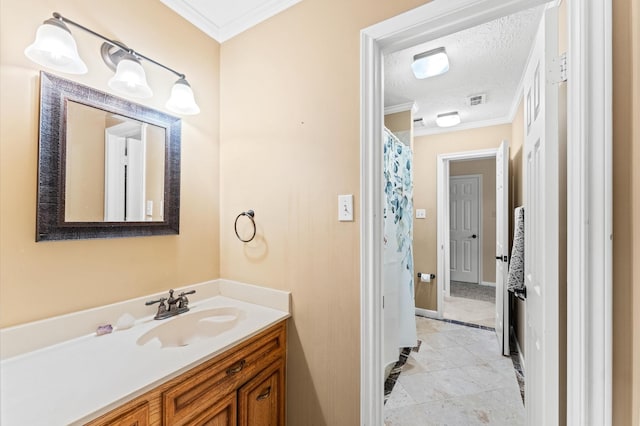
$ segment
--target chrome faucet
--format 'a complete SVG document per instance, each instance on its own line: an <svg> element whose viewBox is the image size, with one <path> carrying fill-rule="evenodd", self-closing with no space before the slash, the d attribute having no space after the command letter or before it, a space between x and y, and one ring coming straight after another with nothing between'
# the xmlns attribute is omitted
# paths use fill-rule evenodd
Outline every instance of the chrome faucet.
<svg viewBox="0 0 640 426"><path fill-rule="evenodd" d="M145 305L149 306L157 303L159 304L157 312L153 319L160 320L164 319L189 311L187 294L188 295L196 293L195 290L180 293L177 298L174 298L174 289L169 289L169 298L163 297L159 299L146 302Z"/></svg>

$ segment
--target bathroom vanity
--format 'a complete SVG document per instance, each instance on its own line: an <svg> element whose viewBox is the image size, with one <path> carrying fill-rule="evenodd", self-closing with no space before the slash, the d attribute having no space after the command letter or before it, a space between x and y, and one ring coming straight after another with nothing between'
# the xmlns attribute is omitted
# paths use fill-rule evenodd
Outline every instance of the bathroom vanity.
<svg viewBox="0 0 640 426"><path fill-rule="evenodd" d="M217 280L183 288L198 290L189 303L190 311L165 320L154 320L154 307L145 306L145 301L162 295L155 295L1 330L2 358L0 365L1 395L0 421L4 426L21 425L204 425L285 425L285 380L287 320L290 316L290 293L224 280ZM97 337L96 325L114 324L114 332ZM130 324L123 324L122 316L135 320Z"/></svg>
<svg viewBox="0 0 640 426"><path fill-rule="evenodd" d="M206 424L221 425L284 425L285 388L286 324L282 321L244 343L232 348L200 365L89 423L90 426L107 425L201 425Z"/></svg>

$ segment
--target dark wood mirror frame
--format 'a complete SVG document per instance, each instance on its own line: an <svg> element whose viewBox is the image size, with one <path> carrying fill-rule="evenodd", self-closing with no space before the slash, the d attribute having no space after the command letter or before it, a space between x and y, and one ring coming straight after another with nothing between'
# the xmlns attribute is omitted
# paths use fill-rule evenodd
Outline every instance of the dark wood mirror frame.
<svg viewBox="0 0 640 426"><path fill-rule="evenodd" d="M164 113L41 71L40 76L40 110L36 241L65 240L166 235L179 234L181 119ZM65 185L67 101L72 101L161 127L165 129L164 213L163 221L151 222L65 222Z"/></svg>

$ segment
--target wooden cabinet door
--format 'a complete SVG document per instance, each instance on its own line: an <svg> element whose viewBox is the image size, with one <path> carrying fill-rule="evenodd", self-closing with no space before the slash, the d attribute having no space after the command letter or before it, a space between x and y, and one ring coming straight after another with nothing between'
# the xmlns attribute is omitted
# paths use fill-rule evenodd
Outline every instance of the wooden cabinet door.
<svg viewBox="0 0 640 426"><path fill-rule="evenodd" d="M239 415L238 426L284 426L285 413L284 412L284 390L285 386L284 375L284 364L283 360L278 360L239 389L238 394Z"/></svg>
<svg viewBox="0 0 640 426"><path fill-rule="evenodd" d="M189 426L237 426L237 402L236 393L233 392L212 406L205 410L192 420L185 424Z"/></svg>

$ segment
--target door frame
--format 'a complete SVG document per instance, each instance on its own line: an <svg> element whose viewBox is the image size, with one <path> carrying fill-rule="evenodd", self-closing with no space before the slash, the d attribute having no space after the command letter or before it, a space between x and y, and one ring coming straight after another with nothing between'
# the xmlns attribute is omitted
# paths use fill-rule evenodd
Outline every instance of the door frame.
<svg viewBox="0 0 640 426"><path fill-rule="evenodd" d="M437 164L437 270L437 284L437 311L429 311L435 314L435 318L443 319L444 303L444 296L450 294L450 202L449 194L450 186L450 165L451 161L468 160L479 160L495 158L498 152L497 148L442 154L438 155ZM483 269L481 264L482 256L482 232L480 232L478 259L479 282L482 282L482 275ZM482 188L479 186L479 225L482 230ZM482 178L479 178L479 185L482 185Z"/></svg>
<svg viewBox="0 0 640 426"><path fill-rule="evenodd" d="M568 65L567 208L567 300L571 302L567 307L567 425L599 424L609 426L612 421L612 90L612 0L592 0L588 2L568 2ZM365 426L383 425L383 378L382 269L382 153L377 142L382 140L383 116L383 52L391 52L486 22L545 2L538 0L450 0L446 2L434 1L362 30L360 45L360 121L361 179L360 280L361 326L360 423Z"/></svg>

